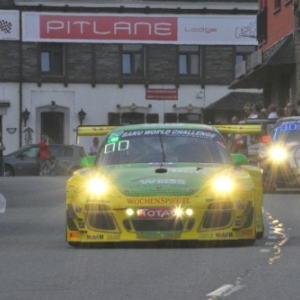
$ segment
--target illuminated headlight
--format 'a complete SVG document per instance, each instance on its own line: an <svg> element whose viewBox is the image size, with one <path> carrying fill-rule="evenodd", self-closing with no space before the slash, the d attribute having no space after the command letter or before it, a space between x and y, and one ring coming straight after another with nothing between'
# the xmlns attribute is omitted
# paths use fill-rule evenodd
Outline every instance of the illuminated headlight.
<svg viewBox="0 0 300 300"><path fill-rule="evenodd" d="M95 194L103 194L107 189L107 184L103 179L99 178L93 178L95 179L91 179L88 184L88 188L90 192L90 193Z"/></svg>
<svg viewBox="0 0 300 300"><path fill-rule="evenodd" d="M126 213L128 216L132 216L134 214L134 210L130 208L128 208L127 210L126 208Z"/></svg>
<svg viewBox="0 0 300 300"><path fill-rule="evenodd" d="M280 147L275 147L271 149L269 154L270 154L271 159L275 161L275 162L278 161L282 161L286 159L287 157L287 152L284 148Z"/></svg>
<svg viewBox="0 0 300 300"><path fill-rule="evenodd" d="M213 183L213 186L216 191L221 192L230 192L233 188L233 183L232 179L226 176L222 176L217 178L216 178Z"/></svg>
<svg viewBox="0 0 300 300"><path fill-rule="evenodd" d="M192 216L194 213L193 209L189 208L188 209L187 208L185 212L187 216Z"/></svg>
<svg viewBox="0 0 300 300"><path fill-rule="evenodd" d="M174 211L176 217L181 217L183 213L183 210L180 208L176 208Z"/></svg>

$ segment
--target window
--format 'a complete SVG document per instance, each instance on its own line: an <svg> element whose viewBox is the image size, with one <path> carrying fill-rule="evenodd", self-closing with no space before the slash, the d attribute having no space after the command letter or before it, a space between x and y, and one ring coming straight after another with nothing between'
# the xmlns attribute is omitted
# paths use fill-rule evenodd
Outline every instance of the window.
<svg viewBox="0 0 300 300"><path fill-rule="evenodd" d="M200 47L198 46L179 46L179 74L182 75L199 75L200 73Z"/></svg>
<svg viewBox="0 0 300 300"><path fill-rule="evenodd" d="M144 50L143 45L138 44L128 45L127 44L122 46L122 71L124 75L139 76L143 76L144 74Z"/></svg>
<svg viewBox="0 0 300 300"><path fill-rule="evenodd" d="M242 62L242 61L246 61L247 57L247 56L256 51L256 46L236 46L235 53L236 51L235 58L235 64L238 64Z"/></svg>
<svg viewBox="0 0 300 300"><path fill-rule="evenodd" d="M43 74L56 75L63 75L63 46L62 44L58 44L52 43L50 44L46 43L41 45L41 71Z"/></svg>
<svg viewBox="0 0 300 300"><path fill-rule="evenodd" d="M281 9L281 0L274 0L274 10L275 12Z"/></svg>

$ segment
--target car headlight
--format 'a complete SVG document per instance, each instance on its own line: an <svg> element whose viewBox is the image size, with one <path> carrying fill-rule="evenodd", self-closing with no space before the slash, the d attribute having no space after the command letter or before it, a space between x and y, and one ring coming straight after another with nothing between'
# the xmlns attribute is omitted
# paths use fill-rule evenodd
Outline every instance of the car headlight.
<svg viewBox="0 0 300 300"><path fill-rule="evenodd" d="M233 182L231 178L227 176L220 176L215 179L213 183L213 188L218 192L230 192L233 188Z"/></svg>
<svg viewBox="0 0 300 300"><path fill-rule="evenodd" d="M107 189L107 183L101 178L97 178L99 177L91 179L88 183L88 188L90 192L90 193L95 194L103 194Z"/></svg>
<svg viewBox="0 0 300 300"><path fill-rule="evenodd" d="M271 149L270 150L269 154L271 159L275 162L279 162L285 160L287 157L287 152L285 148L281 147L275 147Z"/></svg>

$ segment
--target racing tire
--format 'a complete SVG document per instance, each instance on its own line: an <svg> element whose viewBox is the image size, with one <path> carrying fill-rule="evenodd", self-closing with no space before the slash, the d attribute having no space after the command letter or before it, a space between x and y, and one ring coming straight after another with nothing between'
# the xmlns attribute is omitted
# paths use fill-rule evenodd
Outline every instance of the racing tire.
<svg viewBox="0 0 300 300"><path fill-rule="evenodd" d="M14 176L14 171L12 167L8 165L5 165L4 168L4 176L6 177L10 177Z"/></svg>
<svg viewBox="0 0 300 300"><path fill-rule="evenodd" d="M83 248L83 244L80 242L68 242L69 245L75 248Z"/></svg>
<svg viewBox="0 0 300 300"><path fill-rule="evenodd" d="M256 232L256 239L262 239L264 235L264 227L263 225L263 230L261 231Z"/></svg>

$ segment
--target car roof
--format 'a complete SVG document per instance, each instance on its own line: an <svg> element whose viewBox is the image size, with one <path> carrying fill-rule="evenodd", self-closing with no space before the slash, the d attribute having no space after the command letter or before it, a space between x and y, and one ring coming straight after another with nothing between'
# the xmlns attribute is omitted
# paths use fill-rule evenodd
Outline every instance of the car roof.
<svg viewBox="0 0 300 300"><path fill-rule="evenodd" d="M278 119L276 123L287 121L300 121L300 116L288 116L290 117L285 117Z"/></svg>

